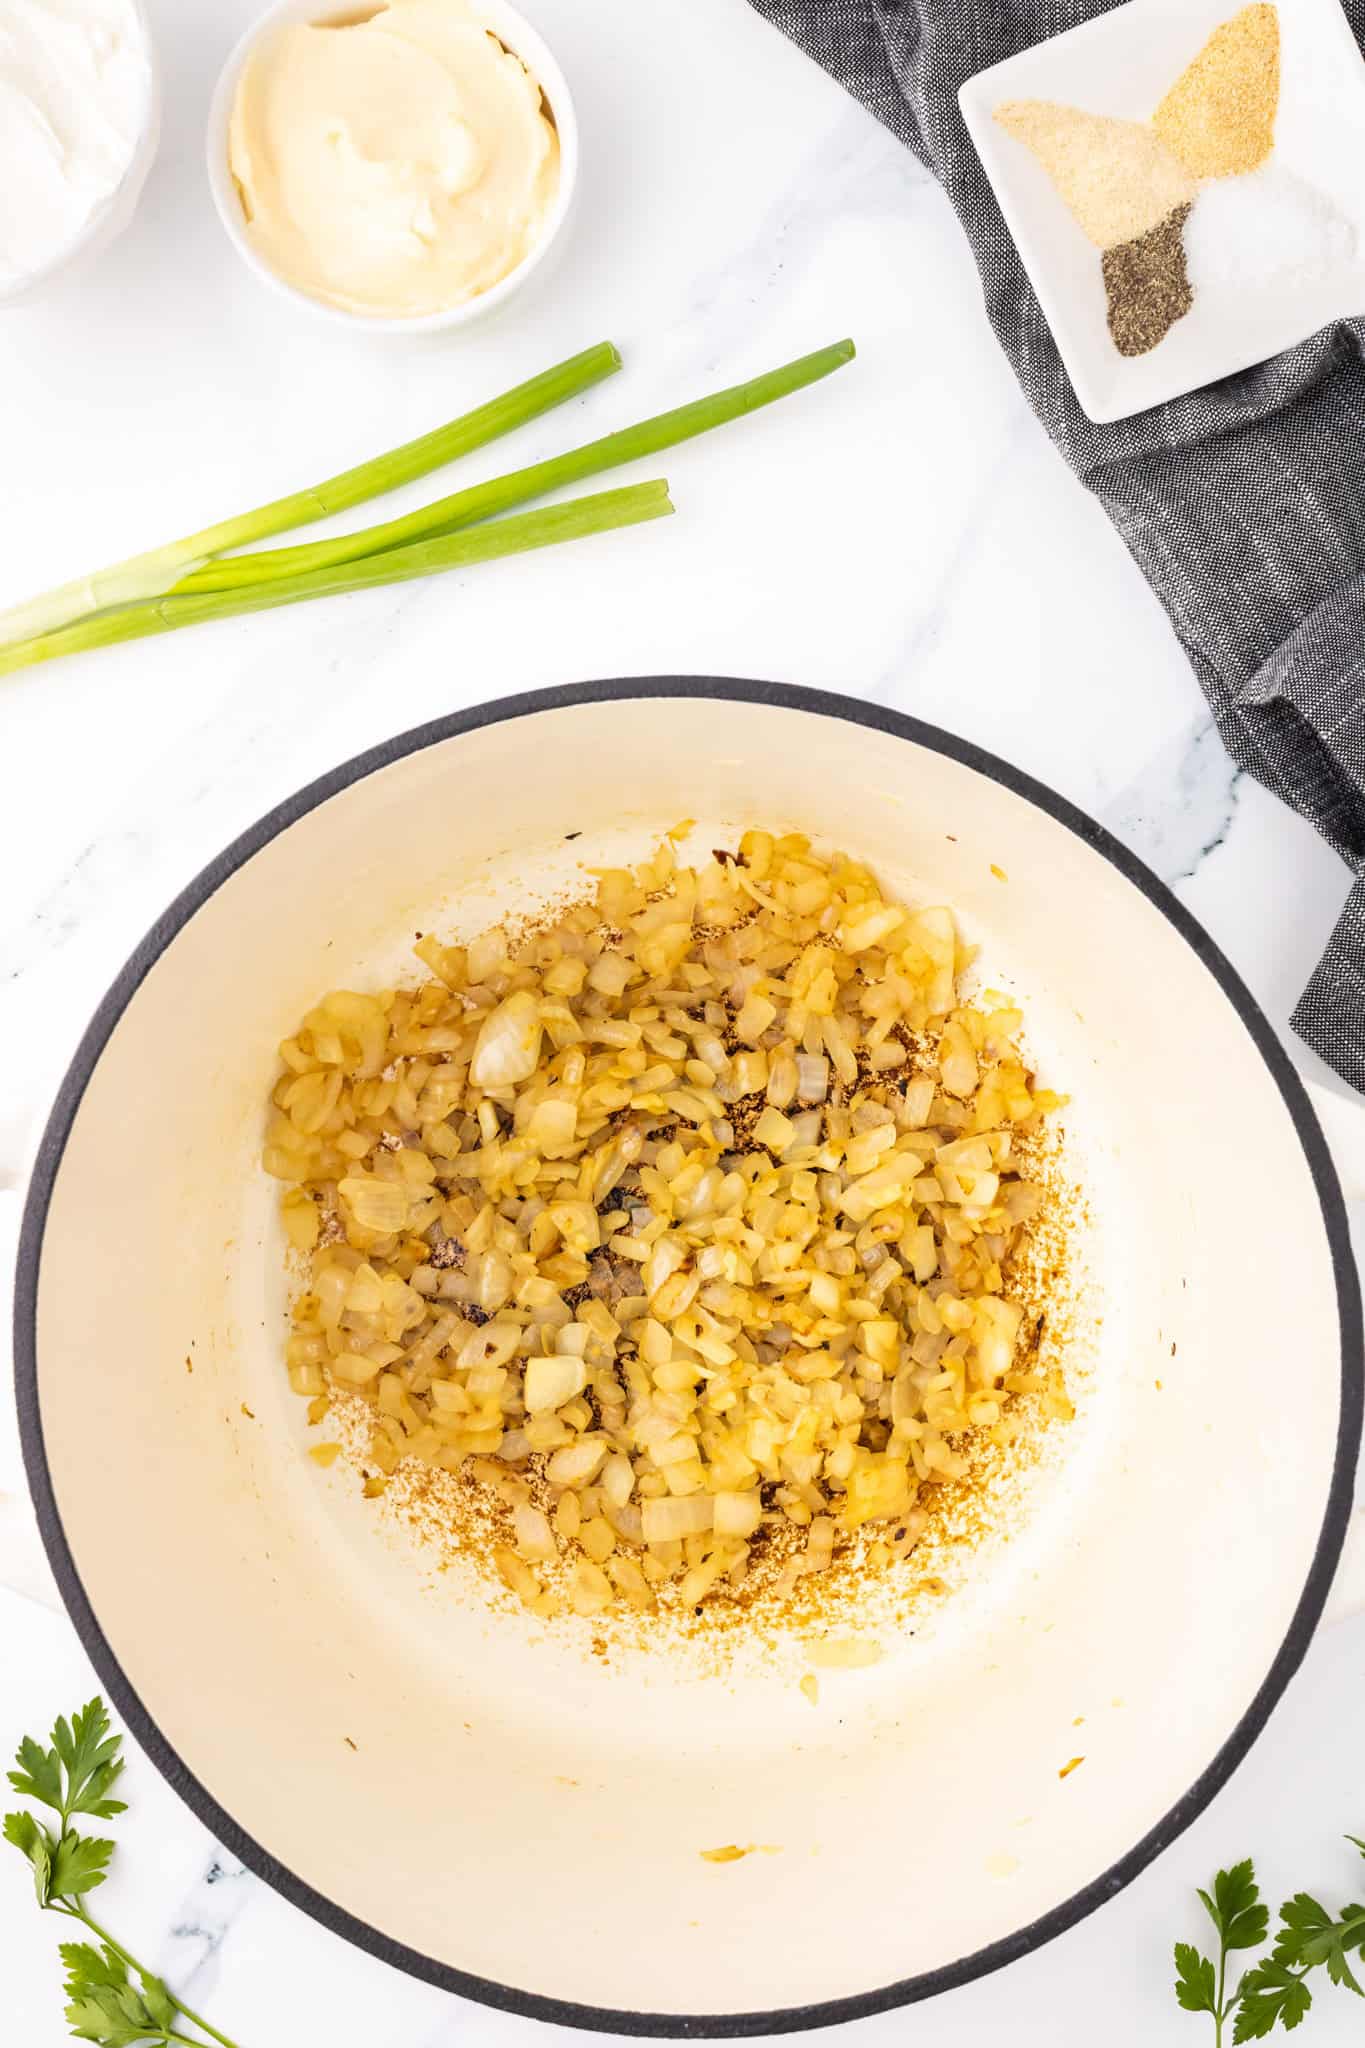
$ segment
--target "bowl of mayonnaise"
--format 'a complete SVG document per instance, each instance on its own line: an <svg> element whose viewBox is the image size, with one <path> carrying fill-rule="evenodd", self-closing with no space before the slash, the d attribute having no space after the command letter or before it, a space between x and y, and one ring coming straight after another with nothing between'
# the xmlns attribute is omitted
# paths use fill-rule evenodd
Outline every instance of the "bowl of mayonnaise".
<svg viewBox="0 0 1365 2048"><path fill-rule="evenodd" d="M542 37L506 0L383 0L360 8L319 0L276 0L236 47L218 83L209 122L209 174L217 208L233 244L257 276L299 302L354 325L422 331L457 326L499 305L541 265L566 221L578 173L577 125L567 82Z"/></svg>
<svg viewBox="0 0 1365 2048"><path fill-rule="evenodd" d="M160 120L160 85L154 43L142 0L30 0L20 8L4 7L0 33L0 307L30 297L107 243L130 222L156 151Z"/></svg>

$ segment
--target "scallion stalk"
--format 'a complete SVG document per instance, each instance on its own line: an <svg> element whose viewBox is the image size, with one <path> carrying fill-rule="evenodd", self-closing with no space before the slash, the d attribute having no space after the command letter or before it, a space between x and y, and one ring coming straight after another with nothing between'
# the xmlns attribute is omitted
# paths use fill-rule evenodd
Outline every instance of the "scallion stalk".
<svg viewBox="0 0 1365 2048"><path fill-rule="evenodd" d="M320 483L43 594L0 615L0 648L31 640L94 613L164 595L195 566L229 549L244 547L345 510L412 481L488 443L571 398L619 368L622 360L613 343L600 343L435 430Z"/></svg>
<svg viewBox="0 0 1365 2048"><path fill-rule="evenodd" d="M174 594L231 590L273 578L292 576L362 558L438 533L449 533L596 474L653 455L766 406L834 372L856 353L851 339L806 355L777 369L600 438L581 447L454 494L404 516L337 538L209 562L177 582Z"/></svg>
<svg viewBox="0 0 1365 2048"><path fill-rule="evenodd" d="M376 556L288 578L268 580L234 591L151 599L75 621L17 645L0 648L0 676L65 655L166 632L212 620L427 576L664 517L673 511L666 482L656 480L589 496L489 523L452 535L442 535Z"/></svg>

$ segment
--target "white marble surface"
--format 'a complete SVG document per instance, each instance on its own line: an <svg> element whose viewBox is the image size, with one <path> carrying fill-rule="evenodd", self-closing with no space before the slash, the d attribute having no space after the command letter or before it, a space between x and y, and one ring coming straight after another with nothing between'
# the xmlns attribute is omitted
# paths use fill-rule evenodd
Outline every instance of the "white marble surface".
<svg viewBox="0 0 1365 2048"><path fill-rule="evenodd" d="M226 840L301 782L393 731L487 696L578 677L663 671L753 673L871 695L971 736L1052 782L1135 846L1205 920L1281 1027L1346 892L1346 873L1306 827L1230 769L1164 618L1100 512L1073 482L1022 402L984 324L974 271L945 202L911 157L735 0L527 0L574 79L586 141L581 213L562 262L493 323L449 340L350 336L286 306L243 273L212 217L201 157L210 83L254 0L151 0L169 82L165 140L137 221L116 248L43 302L0 315L0 386L5 394L0 603L361 458L601 336L618 340L628 367L578 409L527 430L518 460L851 332L860 356L834 383L668 461L680 516L668 524L448 580L252 619L55 666L0 686L0 1167L12 1169L87 1012L152 917ZM1325 1631L1253 1756L1194 1830L1117 1902L1025 1964L922 2009L845 2030L888 2045L931 2027L938 2048L995 2038L1065 2047L1204 2039L1168 1992L1170 1941L1198 1931L1189 1889L1220 1861L1255 1851L1276 1898L1300 1884L1344 1894L1354 1875L1339 1833L1365 1831L1358 1742L1365 1621ZM248 2048L312 2039L347 2048L430 2048L535 2039L538 2030L402 1979L316 1927L223 1857L146 1763L134 1761L126 1855L102 1902L121 1933ZM65 1618L0 1590L0 1747L90 1692L92 1677ZM53 1927L36 1919L17 1857L0 1861L6 2038L36 2048L63 2041ZM8 1402L0 1416L0 1583L39 1591ZM1312 2043L1359 2041L1361 2010L1338 1992L1312 2016ZM496 449L470 464L471 477L505 466ZM6 1276L14 1204L0 1202Z"/></svg>

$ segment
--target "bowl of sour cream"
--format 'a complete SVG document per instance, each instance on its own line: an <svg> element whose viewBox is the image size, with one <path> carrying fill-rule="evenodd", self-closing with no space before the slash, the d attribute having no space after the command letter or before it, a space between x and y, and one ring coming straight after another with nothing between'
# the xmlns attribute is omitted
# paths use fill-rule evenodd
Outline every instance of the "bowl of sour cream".
<svg viewBox="0 0 1365 2048"><path fill-rule="evenodd" d="M576 183L579 144L573 104L563 73L540 35L506 0L381 0L361 8L319 0L276 0L236 47L218 83L208 125L209 174L217 210L234 245L255 275L292 298L351 325L423 331L457 326L499 305L540 266L564 227Z"/></svg>
<svg viewBox="0 0 1365 2048"><path fill-rule="evenodd" d="M160 88L154 44L142 0L23 0L0 8L0 307L30 296L108 243L130 221L155 154L159 132Z"/></svg>

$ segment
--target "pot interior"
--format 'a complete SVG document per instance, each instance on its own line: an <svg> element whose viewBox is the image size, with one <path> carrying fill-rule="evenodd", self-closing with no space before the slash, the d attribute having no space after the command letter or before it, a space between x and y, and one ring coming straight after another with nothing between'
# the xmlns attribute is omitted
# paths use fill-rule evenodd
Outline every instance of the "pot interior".
<svg viewBox="0 0 1365 2048"><path fill-rule="evenodd" d="M256 1862L431 1965L549 2000L698 2019L846 1999L954 1966L1072 1901L1130 1853L1216 1761L1284 1648L1319 1546L1338 1447L1342 1378L1333 1259L1320 1198L1290 1111L1227 993L1158 906L1070 827L988 774L921 741L787 703L641 696L533 710L418 746L311 807L228 872L137 979L80 1098L53 1183L36 1288L39 1415L60 1532L123 1686L220 1810L210 1818ZM340 1467L319 1470L281 1362L285 1293L273 1187L256 1167L277 1043L325 988L391 982L419 930L468 937L501 915L585 890L584 867L635 858L685 816L704 850L754 823L798 828L862 856L911 901L952 904L980 953L981 982L1017 992L1043 1079L1066 1093L1067 1162L1083 1193L1068 1353L1080 1404L986 1538L949 1561L950 1594L901 1627L872 1603L848 1625L878 1638L878 1663L820 1672L815 1705L799 1690L811 1634L699 1653L594 1652L582 1628L543 1624L487 1600L467 1572L432 1570ZM701 1852L732 1843L755 1852L721 1864Z"/></svg>

